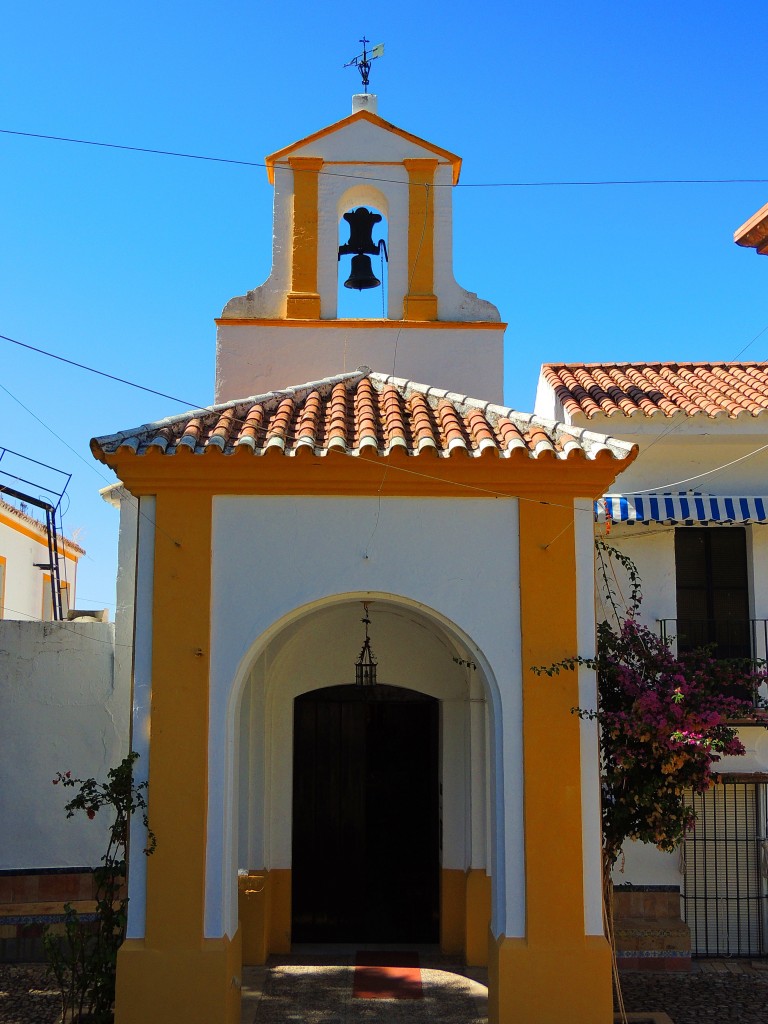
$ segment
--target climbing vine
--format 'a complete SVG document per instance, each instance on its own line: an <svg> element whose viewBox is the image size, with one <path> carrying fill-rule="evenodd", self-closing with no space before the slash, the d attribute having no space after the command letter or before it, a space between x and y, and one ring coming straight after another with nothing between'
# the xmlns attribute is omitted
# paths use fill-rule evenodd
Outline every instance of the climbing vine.
<svg viewBox="0 0 768 1024"><path fill-rule="evenodd" d="M152 855L156 845L156 837L149 827L145 794L147 783L134 783L133 766L139 755L132 751L121 763L108 772L107 781L73 778L71 771L57 773L52 783L67 788L79 787L77 793L65 806L68 818L81 811L92 821L102 809L112 816L107 847L100 867L94 869L96 908L95 921L81 914L69 903L65 904L64 933L58 935L48 928L43 939L50 971L58 984L61 996L63 1021L109 1024L113 1019L117 953L125 937L127 920L126 863L131 817L140 812L148 834L143 854Z"/></svg>

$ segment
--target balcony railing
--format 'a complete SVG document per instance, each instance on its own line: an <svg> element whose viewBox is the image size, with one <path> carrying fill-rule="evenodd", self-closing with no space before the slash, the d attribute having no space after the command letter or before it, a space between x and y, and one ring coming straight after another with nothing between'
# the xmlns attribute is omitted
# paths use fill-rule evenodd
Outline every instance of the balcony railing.
<svg viewBox="0 0 768 1024"><path fill-rule="evenodd" d="M666 642L673 642L678 652L682 653L710 646L718 659L748 659L758 662L768 661L768 619L755 618L746 620L678 619L658 619L660 637Z"/></svg>
<svg viewBox="0 0 768 1024"><path fill-rule="evenodd" d="M759 669L758 676L764 676L768 659L768 618L742 620L705 620L661 619L657 620L660 636L664 642L670 644L679 654L707 647L712 649L715 658L724 660L735 659L750 661ZM755 701L757 694L751 690L743 694L746 699ZM760 688L763 692L764 681Z"/></svg>

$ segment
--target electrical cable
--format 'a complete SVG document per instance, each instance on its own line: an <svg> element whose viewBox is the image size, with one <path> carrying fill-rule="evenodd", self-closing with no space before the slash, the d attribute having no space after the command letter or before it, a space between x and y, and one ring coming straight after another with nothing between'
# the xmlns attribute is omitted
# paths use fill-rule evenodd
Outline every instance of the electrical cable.
<svg viewBox="0 0 768 1024"><path fill-rule="evenodd" d="M41 419L10 392L4 385L0 384L0 388L15 401L30 415L71 451L86 465L99 476L102 481L108 485L114 483L97 470L95 466L81 455ZM653 487L640 491L633 491L633 493L648 493L658 490L694 480L717 472L763 451L768 445L764 445L737 460L724 464L697 476L679 482ZM483 488L473 487L472 489L494 496L508 498L517 497L521 500L532 501L539 504L552 505L556 507L570 507L553 502L548 502L537 499L531 499ZM102 375L121 383L147 391L151 390L128 380L104 373L86 365L67 360L62 360L71 363L79 368ZM19 342L4 335L0 335L4 339L41 354L57 359L63 358L39 348ZM414 470L409 470L404 467L387 464L391 468L398 471L407 472L432 480L442 480L443 478L421 473ZM199 405L157 392L152 392L178 402L196 410L209 409L213 407ZM297 440L295 435L286 434L285 440ZM472 487L471 485L456 484L456 486ZM266 426L261 426L259 430L266 431ZM236 417L236 422L245 422ZM178 544L169 534L168 537ZM348 456L352 457L351 453L345 452ZM589 511L584 509L575 511Z"/></svg>
<svg viewBox="0 0 768 1024"><path fill-rule="evenodd" d="M670 488L676 487L714 474L755 456L768 449L768 444L765 444L736 459L730 461L715 468L682 480L655 486L649 488L633 490L632 493L637 494L652 493L658 491L664 493Z"/></svg>
<svg viewBox="0 0 768 1024"><path fill-rule="evenodd" d="M424 182L425 202L424 215L421 233L408 282L407 295L411 295L412 287L425 235L429 212L430 190L430 183ZM368 558L370 544L377 531L380 519L382 491L387 478L388 464L384 472L378 489L377 496L378 501L376 517L373 529L365 545L364 557ZM403 329L401 320L396 333L393 349L392 376L395 377L395 372L399 341Z"/></svg>
<svg viewBox="0 0 768 1024"><path fill-rule="evenodd" d="M658 443L679 429L688 421L689 417L685 416L678 421L672 423L641 449L635 460L635 465L642 458ZM748 342L732 359L724 362L736 362L743 353L768 330L768 324ZM663 489L663 487L655 487L642 491L635 491L631 493L649 493L653 491ZM730 463L725 466L720 467L710 472L713 473L727 467ZM693 477L686 481L680 481L685 483L697 478ZM665 486L675 486L673 483ZM700 474L703 476L712 474ZM743 458L751 457L748 455Z"/></svg>
<svg viewBox="0 0 768 1024"><path fill-rule="evenodd" d="M61 443L96 474L105 484L110 485L114 483L101 473L92 463L87 460L75 449L70 445L59 435L9 390L0 382L0 389L4 392Z"/></svg>
<svg viewBox="0 0 768 1024"><path fill-rule="evenodd" d="M657 185L746 184L767 184L767 178L681 179L651 178L647 179L608 179L600 180L522 181L466 183L434 183L434 187L481 188L561 187L596 186ZM154 155L158 155L259 168L268 168L264 161L252 161L113 143L0 128L0 133L13 136L70 143ZM310 173L385 183L411 185L408 181L325 170L321 169ZM276 164L277 168L288 165Z"/></svg>
<svg viewBox="0 0 768 1024"><path fill-rule="evenodd" d="M70 360L35 346L30 345L4 335L0 334L0 338L8 341L35 352L70 364L78 368L104 376L117 382L170 399L195 410L212 409L210 405L206 406L186 401L174 396L150 389L129 380L96 369L87 365ZM684 480L635 491L631 493L650 493L672 487L711 475L762 452L768 445L764 445L731 462L716 467L703 473ZM38 417L6 388L0 383L0 388L4 391L26 411L72 452L94 472L108 485L114 483L97 470L93 464L84 458L51 428ZM680 424L675 424L652 442L638 455L638 459L663 437L682 426L682 420ZM500 492L478 489L497 497L521 497ZM540 502L536 499L519 498L522 500L535 501L542 504L558 504L551 502ZM285 440L297 440L294 435L286 434ZM393 466L391 468L408 472L417 472L405 470L405 467ZM433 480L443 479L423 474L417 474ZM753 341L768 329L768 326L753 339ZM236 418L235 422L244 423L240 419ZM266 431L267 427L263 426L259 430ZM167 535L177 544L176 540ZM380 491L383 486L383 479Z"/></svg>
<svg viewBox="0 0 768 1024"><path fill-rule="evenodd" d="M116 483L102 474L93 463L88 461L29 408L1 383L0 388L4 392L34 419L77 457L105 483L110 487ZM135 496L131 495L132 500L136 503L137 514L144 518L157 530L173 543L177 547L181 547L181 543L160 527L141 510L139 502Z"/></svg>
<svg viewBox="0 0 768 1024"><path fill-rule="evenodd" d="M2 334L0 334L0 338L20 347L30 350L67 364L132 387L179 403L191 409L198 408L195 404L179 398L147 387L134 382L67 358Z"/></svg>
<svg viewBox="0 0 768 1024"><path fill-rule="evenodd" d="M133 644L122 643L112 640L102 640L97 637L92 637L79 631L69 624L72 620L58 620L60 625L68 631L87 639L114 647L132 648ZM23 616L25 620L34 621L41 621L39 618L29 613L4 605L5 609L15 613L16 615ZM44 621L54 621L52 620L41 620Z"/></svg>

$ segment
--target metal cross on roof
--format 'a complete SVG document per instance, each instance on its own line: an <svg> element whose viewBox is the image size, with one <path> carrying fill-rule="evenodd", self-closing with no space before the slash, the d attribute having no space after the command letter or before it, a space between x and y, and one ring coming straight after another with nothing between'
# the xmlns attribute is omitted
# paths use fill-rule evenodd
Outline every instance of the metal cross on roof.
<svg viewBox="0 0 768 1024"><path fill-rule="evenodd" d="M384 44L377 44L369 53L366 48L369 41L367 38L363 37L360 41L363 45L363 52L342 66L345 68L352 66L357 67L361 75L365 93L368 93L369 77L371 61L384 55Z"/></svg>

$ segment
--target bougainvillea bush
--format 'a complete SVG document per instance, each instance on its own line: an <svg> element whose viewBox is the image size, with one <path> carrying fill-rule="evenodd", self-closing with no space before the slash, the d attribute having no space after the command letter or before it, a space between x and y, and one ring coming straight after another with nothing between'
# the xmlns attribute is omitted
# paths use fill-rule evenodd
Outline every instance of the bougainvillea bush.
<svg viewBox="0 0 768 1024"><path fill-rule="evenodd" d="M721 661L706 650L676 655L671 647L638 620L642 586L636 568L627 556L598 540L598 568L604 589L604 598L611 617L598 624L596 658L575 657L537 671L550 675L582 665L597 671L598 707L572 709L582 718L596 719L600 727L603 849L605 865L609 869L618 859L624 842L631 839L651 843L665 851L672 851L694 825L695 814L685 796L686 791L705 792L713 783L713 768L722 756L744 754L744 748L737 735L735 721L765 721L765 711L756 706L757 688L765 679L764 668L750 661ZM630 596L623 605L617 598L617 564L626 576Z"/></svg>

